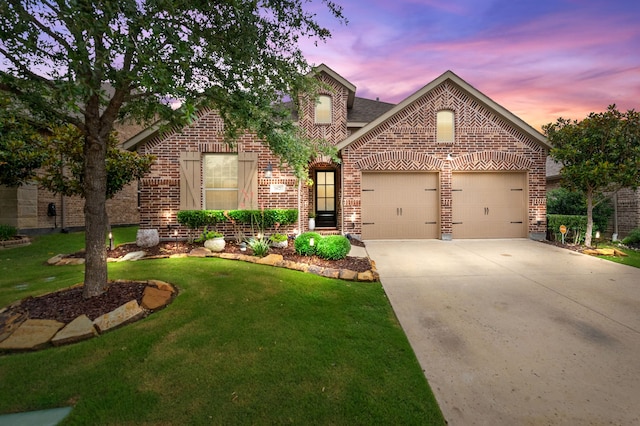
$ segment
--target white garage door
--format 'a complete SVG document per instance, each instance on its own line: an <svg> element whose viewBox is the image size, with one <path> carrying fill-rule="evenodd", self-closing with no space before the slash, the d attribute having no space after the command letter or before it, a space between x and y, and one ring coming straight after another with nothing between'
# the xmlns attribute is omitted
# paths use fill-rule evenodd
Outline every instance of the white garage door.
<svg viewBox="0 0 640 426"><path fill-rule="evenodd" d="M452 178L452 194L453 238L516 238L527 237L527 184L526 173L518 172L498 172L492 173L453 173Z"/></svg>
<svg viewBox="0 0 640 426"><path fill-rule="evenodd" d="M430 239L439 238L439 207L438 174L421 172L366 172L362 173L361 196L362 220L362 239Z"/></svg>

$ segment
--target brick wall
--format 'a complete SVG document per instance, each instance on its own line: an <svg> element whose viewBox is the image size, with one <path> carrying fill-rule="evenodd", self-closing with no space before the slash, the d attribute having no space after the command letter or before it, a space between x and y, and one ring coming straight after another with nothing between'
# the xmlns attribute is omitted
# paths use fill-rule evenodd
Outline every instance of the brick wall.
<svg viewBox="0 0 640 426"><path fill-rule="evenodd" d="M209 153L258 152L258 205L263 208L298 209L298 182L289 168L279 165L279 161L264 144L251 134L246 134L237 139L235 148L224 143L223 122L219 115L212 111L202 111L195 122L181 131L166 135L161 135L143 145L140 149L141 153L155 155L157 159L150 173L141 180L141 199L140 222L141 228L158 228L161 239L174 238L173 229L178 231L177 238L185 238L189 236L188 229L177 224L176 214L180 209L180 176L179 161L180 153L185 151ZM217 225L216 229L230 237L238 231L230 224L226 223ZM270 184L286 184L286 193L270 193ZM272 178L268 179L264 177L264 170L270 162L273 166ZM280 230L282 232L291 232L299 226L296 224ZM254 230L249 227L241 229L245 234L250 235Z"/></svg>
<svg viewBox="0 0 640 426"><path fill-rule="evenodd" d="M545 234L544 222L538 226L538 221L544 221L546 213L545 164L547 152L544 148L470 97L467 93L451 82L445 82L408 106L374 130L360 138L343 150L344 217L356 217L354 233L361 234L360 184L362 172L378 170L399 171L434 171L439 173L440 187L441 235L446 238L452 234L451 175L457 171L528 171L528 223L529 234ZM436 112L445 109L455 111L455 141L447 143L436 142ZM448 154L452 155L453 161L446 160Z"/></svg>

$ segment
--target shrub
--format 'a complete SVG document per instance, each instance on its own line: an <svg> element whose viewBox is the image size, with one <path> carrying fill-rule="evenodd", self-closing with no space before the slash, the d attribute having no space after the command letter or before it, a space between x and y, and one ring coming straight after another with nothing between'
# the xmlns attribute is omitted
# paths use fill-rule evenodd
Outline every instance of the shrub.
<svg viewBox="0 0 640 426"><path fill-rule="evenodd" d="M268 253L269 249L269 245L268 241L263 238L252 238L248 241L248 245L252 250L254 255L260 257L264 257Z"/></svg>
<svg viewBox="0 0 640 426"><path fill-rule="evenodd" d="M351 245L349 241L345 236L339 235L331 235L323 238L318 242L316 252L317 255L325 259L332 260L337 260L344 259L348 254L351 248Z"/></svg>
<svg viewBox="0 0 640 426"><path fill-rule="evenodd" d="M202 233L199 238L194 241L200 243L201 243L207 240L215 238L219 238L223 237L223 234L219 232L213 230L209 231L206 226L205 227Z"/></svg>
<svg viewBox="0 0 640 426"><path fill-rule="evenodd" d="M318 243L324 238L318 233L314 232L306 232L301 234L295 239L294 244L295 252L301 255L307 256L311 256L315 254ZM314 244L312 247L310 243L311 239L314 239Z"/></svg>
<svg viewBox="0 0 640 426"><path fill-rule="evenodd" d="M559 229L561 225L565 225L567 228L567 233L564 238L566 242L573 240L574 243L580 243L584 237L586 231L587 221L587 217L582 215L571 215L549 214L547 217L547 228L553 233L555 240L560 241L562 237Z"/></svg>
<svg viewBox="0 0 640 426"><path fill-rule="evenodd" d="M269 241L273 243L275 243L287 241L288 238L287 235L276 233L277 234L273 234L269 237Z"/></svg>
<svg viewBox="0 0 640 426"><path fill-rule="evenodd" d="M547 213L561 215L581 215L585 216L587 214L586 199L583 191L571 191L565 188L558 188L549 191L547 194ZM608 222L612 215L613 209L611 201L608 199L599 203L594 207L593 214L594 230L598 230L603 231L607 229Z"/></svg>
<svg viewBox="0 0 640 426"><path fill-rule="evenodd" d="M0 240L3 241L11 239L17 235L17 228L13 227L14 226L4 224L0 224Z"/></svg>
<svg viewBox="0 0 640 426"><path fill-rule="evenodd" d="M628 236L627 236L622 240L623 244L636 244L640 243L640 228L636 228L630 232Z"/></svg>

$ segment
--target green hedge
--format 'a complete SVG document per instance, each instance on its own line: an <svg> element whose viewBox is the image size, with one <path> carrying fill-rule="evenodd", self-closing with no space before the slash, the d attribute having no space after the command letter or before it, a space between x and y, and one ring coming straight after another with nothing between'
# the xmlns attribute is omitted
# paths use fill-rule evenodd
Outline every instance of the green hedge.
<svg viewBox="0 0 640 426"><path fill-rule="evenodd" d="M254 225L263 229L274 227L277 222L282 226L293 224L298 220L298 210L294 209L267 209L263 210L230 210L226 211L220 210L182 210L177 213L177 222L192 229L195 229L206 226L214 226L218 223L227 222L233 220L240 224Z"/></svg>
<svg viewBox="0 0 640 426"><path fill-rule="evenodd" d="M560 232L560 226L564 224L567 228L567 233L565 236L565 242L570 241L577 243L581 242L583 240L587 225L587 216L579 215L571 215L549 214L547 217L547 227L558 241L562 240L562 236Z"/></svg>

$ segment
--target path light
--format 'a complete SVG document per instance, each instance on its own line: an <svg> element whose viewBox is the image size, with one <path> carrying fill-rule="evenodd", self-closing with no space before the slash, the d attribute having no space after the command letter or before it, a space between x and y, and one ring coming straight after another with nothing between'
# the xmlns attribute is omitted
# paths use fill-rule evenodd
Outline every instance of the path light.
<svg viewBox="0 0 640 426"><path fill-rule="evenodd" d="M114 244L112 232L109 232L108 236L109 240L109 250L114 250Z"/></svg>
<svg viewBox="0 0 640 426"><path fill-rule="evenodd" d="M314 238L310 238L309 243L310 246L314 246Z"/></svg>
<svg viewBox="0 0 640 426"><path fill-rule="evenodd" d="M244 242L241 242L239 246L241 251L246 251L247 247L246 242L242 241Z"/></svg>
<svg viewBox="0 0 640 426"><path fill-rule="evenodd" d="M600 231L596 231L595 236L596 244L596 248L598 247L598 243L600 239L601 236Z"/></svg>
<svg viewBox="0 0 640 426"><path fill-rule="evenodd" d="M175 246L177 249L177 242L178 234L178 230L176 229L175 228L173 234L175 241Z"/></svg>

